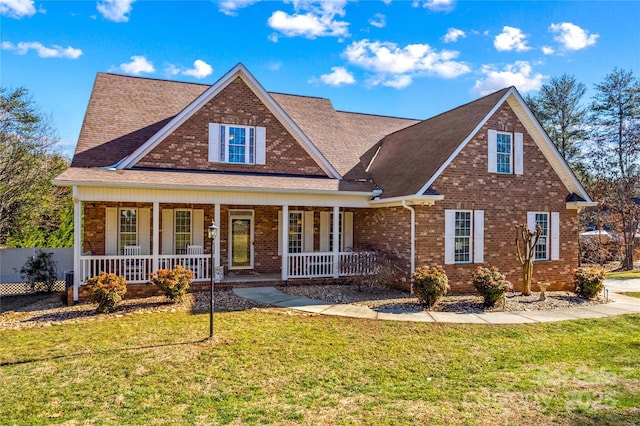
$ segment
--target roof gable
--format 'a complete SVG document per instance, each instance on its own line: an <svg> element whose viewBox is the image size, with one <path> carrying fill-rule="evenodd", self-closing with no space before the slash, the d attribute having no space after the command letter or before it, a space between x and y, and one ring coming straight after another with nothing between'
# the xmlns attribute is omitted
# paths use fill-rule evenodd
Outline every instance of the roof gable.
<svg viewBox="0 0 640 426"><path fill-rule="evenodd" d="M238 64L188 105L131 154L117 165L117 169L124 169L133 167L164 140L237 78L241 79L283 125L309 155L328 176L334 178L341 178L340 174L290 117L285 112L272 97L247 70L242 64Z"/></svg>

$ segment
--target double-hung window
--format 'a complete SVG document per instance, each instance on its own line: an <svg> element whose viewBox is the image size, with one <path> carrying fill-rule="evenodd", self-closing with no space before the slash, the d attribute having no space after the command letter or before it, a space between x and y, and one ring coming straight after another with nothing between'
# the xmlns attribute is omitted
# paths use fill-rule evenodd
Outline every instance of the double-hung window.
<svg viewBox="0 0 640 426"><path fill-rule="evenodd" d="M289 253L303 253L303 237L304 233L303 222L303 212L289 212L289 228L288 239Z"/></svg>
<svg viewBox="0 0 640 426"><path fill-rule="evenodd" d="M328 244L329 246L328 251L333 251L333 213L329 213L329 227ZM344 250L343 231L343 213L340 213L339 216L339 236L338 234L340 249L339 247L340 252Z"/></svg>
<svg viewBox="0 0 640 426"><path fill-rule="evenodd" d="M455 263L471 263L472 224L471 213L470 211L455 211L455 242L454 257Z"/></svg>
<svg viewBox="0 0 640 426"><path fill-rule="evenodd" d="M138 230L137 209L133 208L121 208L119 211L119 248L120 254L124 254L124 246L137 245L138 239Z"/></svg>
<svg viewBox="0 0 640 426"><path fill-rule="evenodd" d="M175 218L174 222L175 228L175 254L187 254L187 246L191 244L192 229L191 210L181 209L175 209Z"/></svg>
<svg viewBox="0 0 640 426"><path fill-rule="evenodd" d="M497 166L497 173L506 174L512 174L512 154L513 150L512 143L512 137L510 133L504 133L498 132L497 135L496 154Z"/></svg>
<svg viewBox="0 0 640 426"><path fill-rule="evenodd" d="M457 264L480 263L484 262L484 210L445 210L445 264Z"/></svg>
<svg viewBox="0 0 640 426"><path fill-rule="evenodd" d="M539 225L542 231L538 240L534 248L534 260L549 260L549 213L535 213L535 223L536 229Z"/></svg>

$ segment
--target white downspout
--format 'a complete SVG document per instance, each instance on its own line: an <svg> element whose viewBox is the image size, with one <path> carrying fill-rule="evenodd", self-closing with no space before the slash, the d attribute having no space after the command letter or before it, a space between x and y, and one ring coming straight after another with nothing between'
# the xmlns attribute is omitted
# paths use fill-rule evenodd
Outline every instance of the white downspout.
<svg viewBox="0 0 640 426"><path fill-rule="evenodd" d="M73 254L74 272L73 295L74 304L79 301L79 288L81 276L81 265L80 258L82 251L81 245L82 243L81 239L82 231L82 212L81 208L82 206L78 196L78 187L73 185L72 194L74 209L74 237Z"/></svg>
<svg viewBox="0 0 640 426"><path fill-rule="evenodd" d="M407 205L406 200L402 200L402 206L406 209L408 209L411 213L411 250L410 248L411 254L410 253L411 258L411 275L415 270L415 209L411 206ZM410 281L410 294L413 295L413 279L411 276Z"/></svg>

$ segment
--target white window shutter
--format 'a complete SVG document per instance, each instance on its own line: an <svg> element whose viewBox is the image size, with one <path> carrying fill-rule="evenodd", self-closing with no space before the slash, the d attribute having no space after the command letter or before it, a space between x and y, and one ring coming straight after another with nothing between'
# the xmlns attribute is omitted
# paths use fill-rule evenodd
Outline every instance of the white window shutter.
<svg viewBox="0 0 640 426"><path fill-rule="evenodd" d="M559 260L560 236L560 219L559 212L552 212L551 215L551 260Z"/></svg>
<svg viewBox="0 0 640 426"><path fill-rule="evenodd" d="M150 231L151 213L150 208L139 208L138 211L138 244L140 247L140 253L143 255L151 255L150 246Z"/></svg>
<svg viewBox="0 0 640 426"><path fill-rule="evenodd" d="M174 254L174 218L173 209L162 209L162 254L168 254L166 255Z"/></svg>
<svg viewBox="0 0 640 426"><path fill-rule="evenodd" d="M284 232L283 223L283 213L280 209L280 211L278 211L278 233L277 231L278 239L278 255L282 255L282 233Z"/></svg>
<svg viewBox="0 0 640 426"><path fill-rule="evenodd" d="M514 137L514 174L519 175L523 175L523 134L515 132Z"/></svg>
<svg viewBox="0 0 640 426"><path fill-rule="evenodd" d="M263 165L266 164L266 127L256 127L256 150L255 163Z"/></svg>
<svg viewBox="0 0 640 426"><path fill-rule="evenodd" d="M445 210L445 259L444 264L455 264L455 210Z"/></svg>
<svg viewBox="0 0 640 426"><path fill-rule="evenodd" d="M314 211L304 211L303 228L304 232L303 237L303 252L314 252L314 234L313 230L314 224Z"/></svg>
<svg viewBox="0 0 640 426"><path fill-rule="evenodd" d="M497 173L497 131L492 129L488 130L488 173Z"/></svg>
<svg viewBox="0 0 640 426"><path fill-rule="evenodd" d="M220 139L220 125L216 123L209 123L209 138L208 161L216 163L220 161L219 157Z"/></svg>
<svg viewBox="0 0 640 426"><path fill-rule="evenodd" d="M330 220L330 213L326 211L321 211L320 214L320 252L329 252L329 242Z"/></svg>
<svg viewBox="0 0 640 426"><path fill-rule="evenodd" d="M484 263L484 210L474 210L474 220L473 227L474 237L473 241L474 253L474 263Z"/></svg>
<svg viewBox="0 0 640 426"><path fill-rule="evenodd" d="M534 212L528 212L527 215L527 228L533 233L536 229L536 213Z"/></svg>
<svg viewBox="0 0 640 426"><path fill-rule="evenodd" d="M194 209L192 212L192 220L191 224L192 228L192 245L200 245L204 248L204 226L205 228L204 219L204 209Z"/></svg>
<svg viewBox="0 0 640 426"><path fill-rule="evenodd" d="M353 251L353 212L344 212L343 223L343 251Z"/></svg>
<svg viewBox="0 0 640 426"><path fill-rule="evenodd" d="M108 207L107 206L105 214L105 255L119 255L118 244L118 208Z"/></svg>

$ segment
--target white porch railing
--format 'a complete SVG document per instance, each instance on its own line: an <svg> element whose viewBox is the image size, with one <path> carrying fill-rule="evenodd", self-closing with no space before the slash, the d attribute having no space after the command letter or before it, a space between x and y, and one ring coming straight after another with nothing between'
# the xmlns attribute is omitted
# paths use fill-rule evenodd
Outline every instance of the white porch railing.
<svg viewBox="0 0 640 426"><path fill-rule="evenodd" d="M312 252L310 253L292 253L288 254L288 267L287 276L290 278L317 278L330 277L334 276L334 268L338 267L338 275L343 276L364 275L372 273L374 271L376 260L376 252L340 252L336 263L333 252Z"/></svg>
<svg viewBox="0 0 640 426"><path fill-rule="evenodd" d="M149 275L153 270L153 256L149 255L142 255L138 256L80 256L80 282L84 283L86 279L97 275L101 272L114 273L118 275L124 276L128 283L145 283L149 281ZM158 264L160 269L172 269L179 265L194 272L194 281L205 281L210 280L210 255L160 255Z"/></svg>

